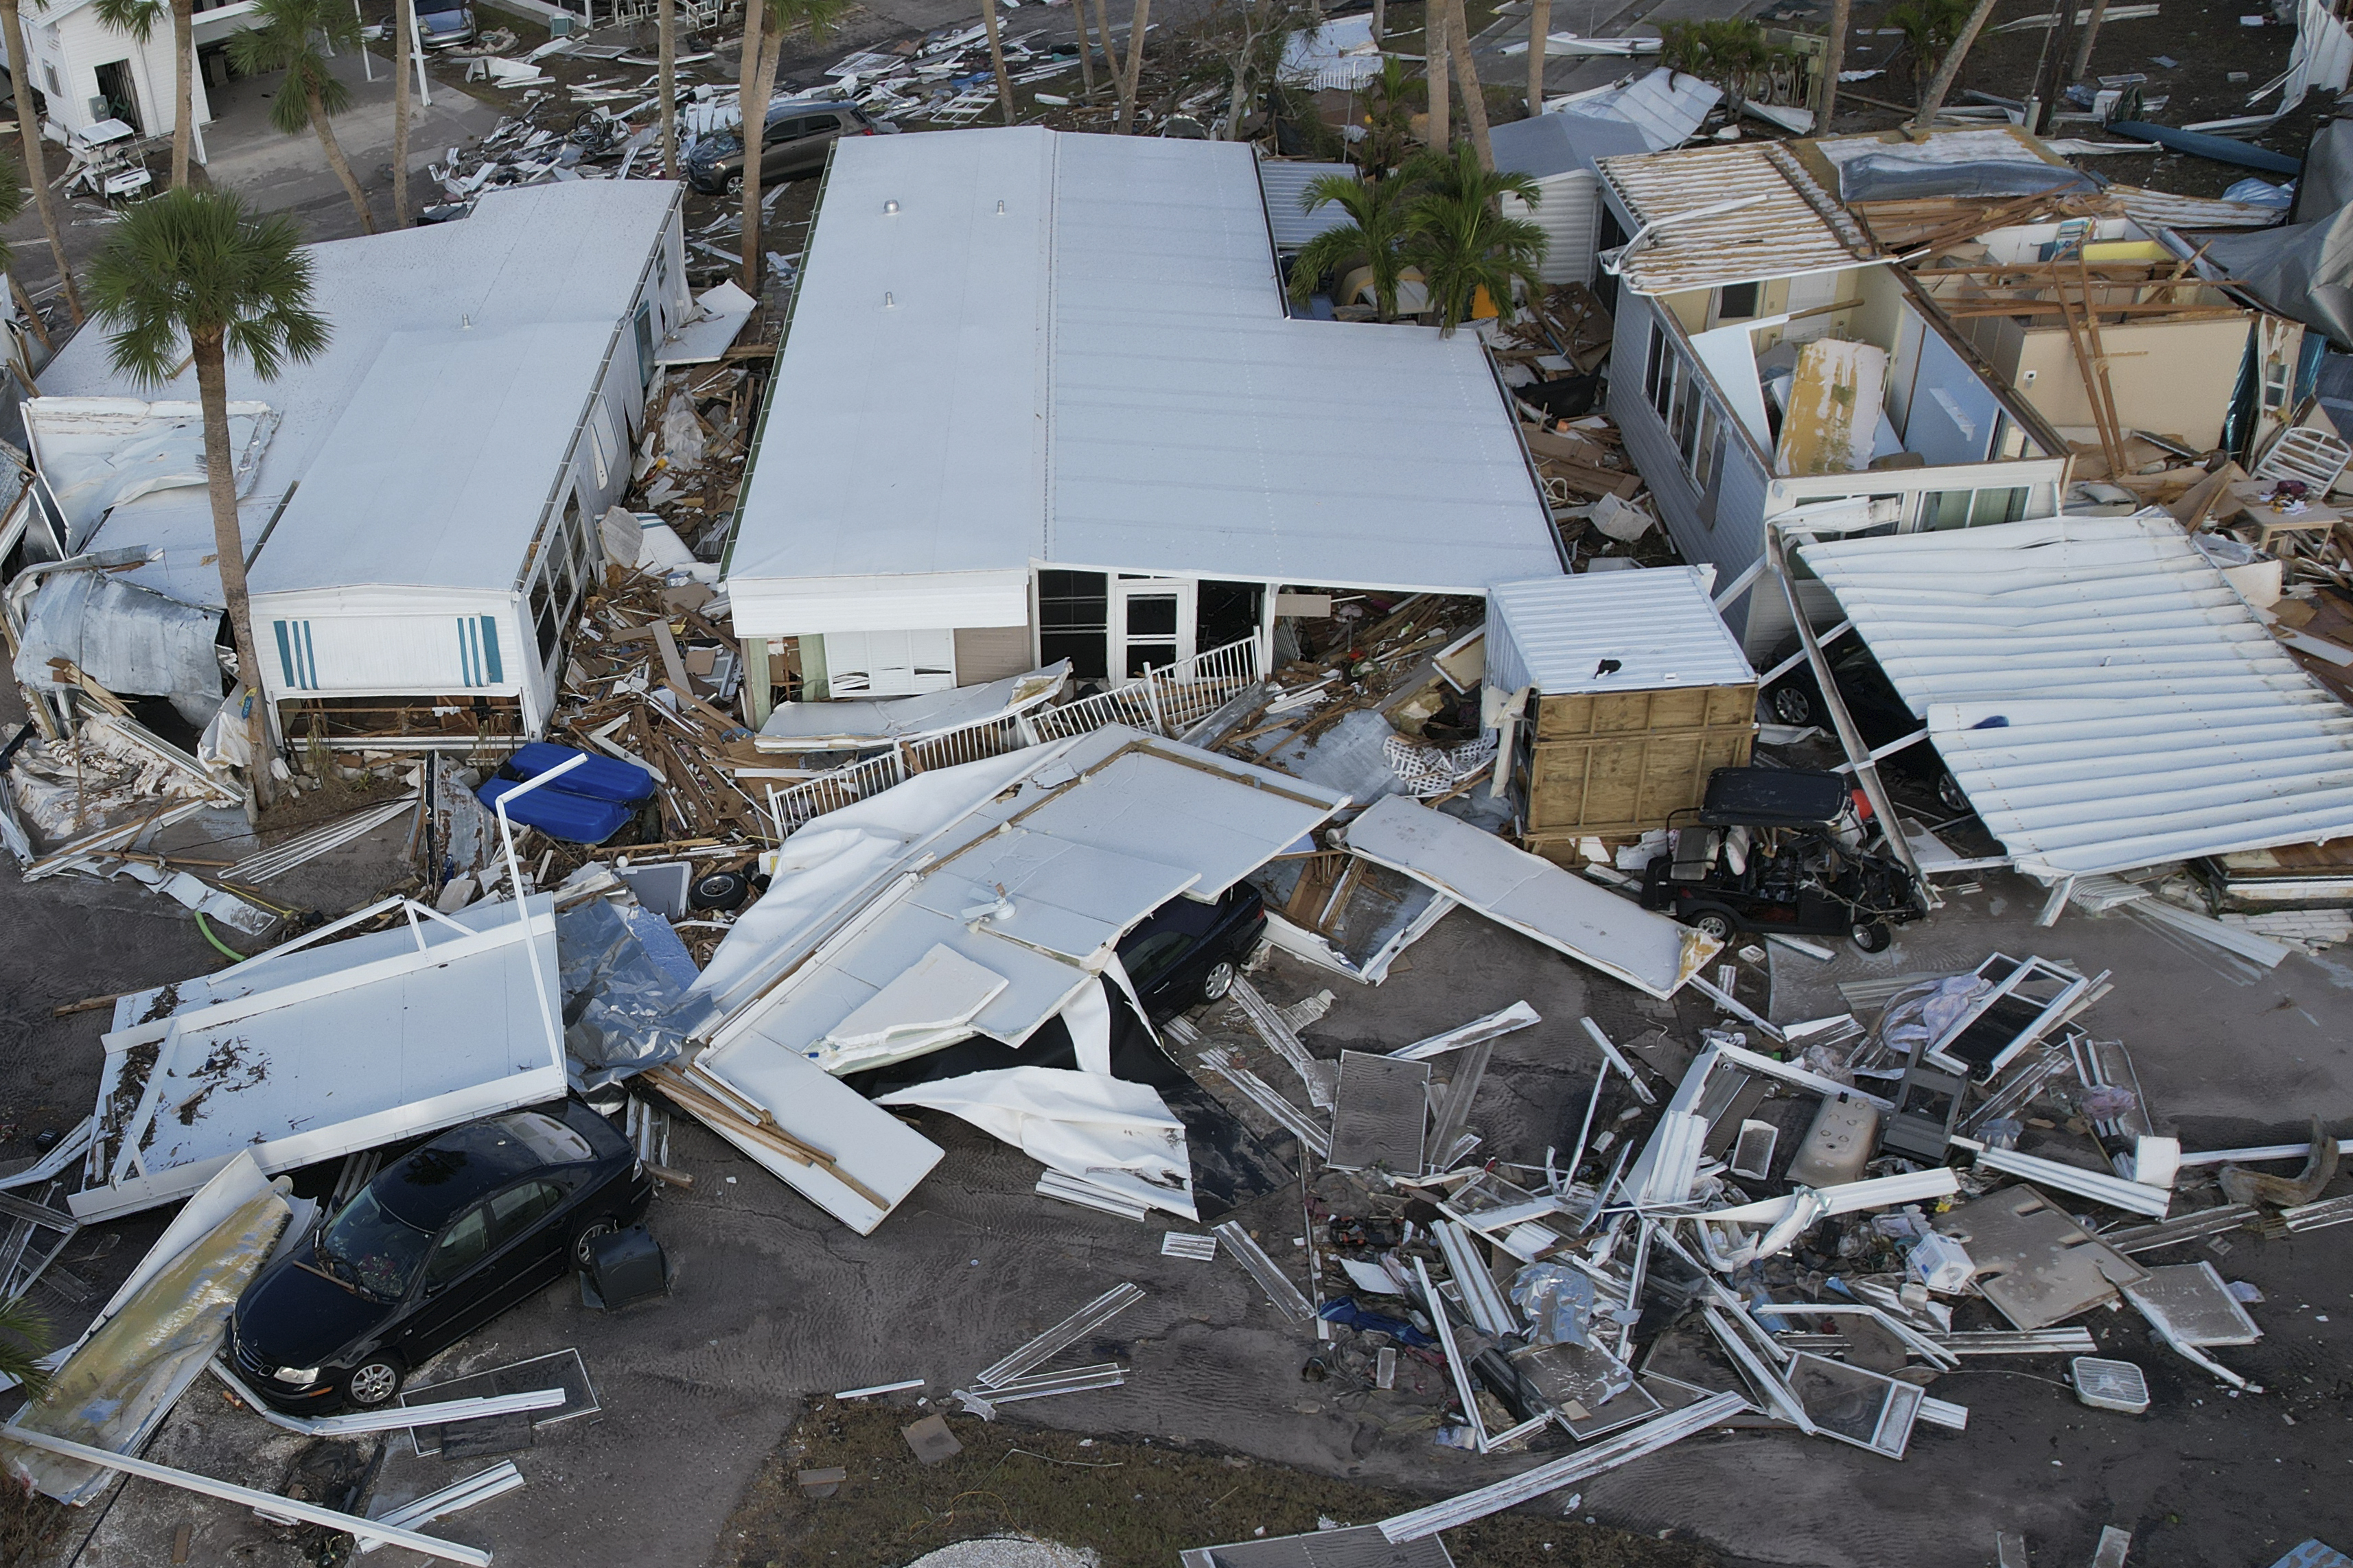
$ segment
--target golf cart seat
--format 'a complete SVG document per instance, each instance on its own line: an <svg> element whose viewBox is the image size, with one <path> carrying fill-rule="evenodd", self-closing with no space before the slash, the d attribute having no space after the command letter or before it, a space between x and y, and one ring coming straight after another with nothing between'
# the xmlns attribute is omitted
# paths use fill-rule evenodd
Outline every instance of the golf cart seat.
<svg viewBox="0 0 2353 1568"><path fill-rule="evenodd" d="M1697 820L1710 826L1820 827L1835 822L1850 806L1849 782L1840 773L1758 767L1726 767L1711 772Z"/></svg>

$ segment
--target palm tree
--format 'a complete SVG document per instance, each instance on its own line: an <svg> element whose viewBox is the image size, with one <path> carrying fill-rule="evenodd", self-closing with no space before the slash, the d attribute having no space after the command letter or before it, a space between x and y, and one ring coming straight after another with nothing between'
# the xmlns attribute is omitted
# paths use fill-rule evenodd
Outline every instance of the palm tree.
<svg viewBox="0 0 2353 1568"><path fill-rule="evenodd" d="M230 43L230 60L240 73L250 76L282 71L286 74L273 97L269 116L271 125L290 136L311 129L318 138L330 166L344 188L367 234L376 232L373 214L332 132L332 118L351 107L352 90L331 68L326 48L357 49L361 45L358 14L333 0L257 0L258 26L237 35Z"/></svg>
<svg viewBox="0 0 2353 1568"><path fill-rule="evenodd" d="M1461 0L1443 0L1448 11L1447 33L1449 51L1456 72L1477 157L1482 167L1493 168L1493 162L1483 92L1470 49L1471 35Z"/></svg>
<svg viewBox="0 0 2353 1568"><path fill-rule="evenodd" d="M676 115L676 0L658 0L658 90L659 100L659 133L663 178L675 181L678 177Z"/></svg>
<svg viewBox="0 0 2353 1568"><path fill-rule="evenodd" d="M194 110L193 73L193 0L173 0L170 6L174 43L174 81L172 184L177 186L187 184L190 163ZM98 0L93 10L103 25L143 45L150 39L164 6L161 0Z"/></svg>
<svg viewBox="0 0 2353 1568"><path fill-rule="evenodd" d="M72 321L78 325L86 318L80 296L66 254L47 172L38 118L32 105L30 73L28 69L16 76L16 121L24 149L24 177L28 179ZM21 18L21 0L0 0L0 45L5 45L8 60L15 62L30 60Z"/></svg>
<svg viewBox="0 0 2353 1568"><path fill-rule="evenodd" d="M1444 154L1431 153L1417 163L1415 173L1423 184L1407 206L1404 259L1420 268L1436 324L1448 335L1472 312L1478 292L1483 289L1499 307L1508 308L1515 281L1534 290L1542 287L1538 268L1549 241L1544 230L1532 221L1502 216L1498 198L1509 194L1533 208L1541 197L1534 177L1482 168L1472 146L1461 145Z"/></svg>
<svg viewBox="0 0 2353 1568"><path fill-rule="evenodd" d="M393 27L395 37L392 58L394 85L393 198L395 227L410 227L412 221L408 194L408 156L412 91L410 74L412 67L411 47L415 16L413 0L396 0Z"/></svg>
<svg viewBox="0 0 2353 1568"><path fill-rule="evenodd" d="M761 237L761 158L767 107L774 90L785 35L805 26L813 44L823 46L851 7L851 0L758 0L747 6L744 47L746 72L740 89L741 138L744 148L742 187L742 287L756 299L760 289Z"/></svg>
<svg viewBox="0 0 2353 1568"><path fill-rule="evenodd" d="M49 1336L49 1324L21 1295L0 1301L0 1376L11 1379L35 1402L43 1397L50 1380L49 1371L39 1364L40 1349Z"/></svg>
<svg viewBox="0 0 2353 1568"><path fill-rule="evenodd" d="M1115 126L1117 133L1129 134L1134 128L1142 62L1147 29L1150 0L1135 0L1128 41L1124 53L1124 72Z"/></svg>
<svg viewBox="0 0 2353 1568"><path fill-rule="evenodd" d="M992 68L1005 123L1009 126L1015 122L1015 109L1006 66L997 10L997 0L979 0L992 65Z"/></svg>
<svg viewBox="0 0 2353 1568"><path fill-rule="evenodd" d="M1914 125L1924 131L1930 126L1957 78L1969 50L1993 9L1994 0L1977 0L1955 30L1950 46L1944 49L1932 79L1920 101ZM1948 9L1957 7L1954 0L1941 0ZM1936 5L1940 0L1920 0L1923 5ZM1889 19L1893 25L1902 26L1891 13Z"/></svg>
<svg viewBox="0 0 2353 1568"><path fill-rule="evenodd" d="M1551 0L1534 0L1530 17L1527 100L1528 113L1531 117L1544 113L1545 79Z"/></svg>
<svg viewBox="0 0 2353 1568"><path fill-rule="evenodd" d="M257 805L268 805L271 793L260 671L244 572L245 552L237 515L227 414L227 360L233 352L263 381L273 380L284 364L313 360L329 342L329 323L310 308L312 268L290 217L252 216L234 193L181 187L130 206L93 265L91 288L116 372L144 386L159 388L174 379L184 357L193 361L199 394L218 571L243 683L252 691L252 781Z"/></svg>
<svg viewBox="0 0 2353 1568"><path fill-rule="evenodd" d="M1388 321L1396 316L1398 294L1405 262L1401 249L1409 237L1407 214L1412 182L1403 177L1356 179L1344 174L1324 175L1311 182L1301 195L1302 208L1310 212L1327 205L1337 205L1351 221L1319 233L1303 247L1293 262L1289 290L1294 301L1304 303L1326 277L1358 260L1370 267L1378 318Z"/></svg>
<svg viewBox="0 0 2353 1568"><path fill-rule="evenodd" d="M1745 101L1766 81L1782 55L1770 42L1761 24L1736 18L1709 18L1667 22L1662 26L1661 64L1676 72L1696 76L1720 88L1725 96L1727 113L1736 119Z"/></svg>
<svg viewBox="0 0 2353 1568"><path fill-rule="evenodd" d="M1368 81L1366 97L1365 138L1356 144L1356 162L1368 178L1383 178L1407 163L1413 154L1412 121L1415 98L1421 96L1422 84L1412 77L1395 55L1383 56L1380 74Z"/></svg>

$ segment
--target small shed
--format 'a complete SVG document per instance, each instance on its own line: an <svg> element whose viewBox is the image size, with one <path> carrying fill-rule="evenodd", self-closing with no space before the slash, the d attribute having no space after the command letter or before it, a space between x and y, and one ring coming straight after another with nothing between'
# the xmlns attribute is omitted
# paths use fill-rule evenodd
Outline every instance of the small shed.
<svg viewBox="0 0 2353 1568"><path fill-rule="evenodd" d="M1523 174L1535 180L1540 197L1532 209L1514 196L1504 199L1508 214L1533 221L1546 233L1549 242L1539 271L1546 284L1592 283L1603 208L1597 159L1652 150L1641 129L1630 121L1601 113L1585 114L1571 110L1546 113L1493 127L1490 139L1498 172Z"/></svg>
<svg viewBox="0 0 2353 1568"><path fill-rule="evenodd" d="M1524 805L1524 838L1536 853L1567 855L1580 837L1627 838L1666 825L1671 813L1698 805L1712 770L1747 763L1755 736L1756 674L1710 598L1712 571L1682 566L1595 573L1499 584L1489 592L1486 682L1509 693L1528 693L1513 741L1512 777Z"/></svg>

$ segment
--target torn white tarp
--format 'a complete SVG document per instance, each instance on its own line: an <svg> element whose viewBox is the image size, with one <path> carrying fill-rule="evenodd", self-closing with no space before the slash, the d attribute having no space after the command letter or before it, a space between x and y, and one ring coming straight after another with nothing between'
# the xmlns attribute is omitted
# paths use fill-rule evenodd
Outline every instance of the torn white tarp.
<svg viewBox="0 0 2353 1568"><path fill-rule="evenodd" d="M69 660L109 690L123 696L164 696L193 727L207 724L222 702L223 672L216 650L222 612L216 608L191 605L99 570L56 573L42 582L31 597L12 670L19 683L47 692L63 689L49 667L52 659Z"/></svg>
<svg viewBox="0 0 2353 1568"><path fill-rule="evenodd" d="M566 1083L554 917L544 895L529 900L527 925L512 903L481 904L451 917L396 898L217 973L122 999L106 1046L85 1189L68 1197L70 1210L86 1220L131 1212L185 1196L245 1150L267 1171L286 1170L565 1094ZM346 926L396 909L406 921L390 931L321 944Z"/></svg>
<svg viewBox="0 0 2353 1568"><path fill-rule="evenodd" d="M726 353L757 307L757 300L730 279L696 297L699 316L675 329L658 348L654 359L659 365L687 365L716 362Z"/></svg>
<svg viewBox="0 0 2353 1568"><path fill-rule="evenodd" d="M1492 834L1402 797L1381 799L1347 828L1348 847L1359 856L1411 876L1493 921L1657 997L1669 997L1722 948L1720 942L1505 843Z"/></svg>
<svg viewBox="0 0 2353 1568"><path fill-rule="evenodd" d="M47 1435L128 1454L140 1447L219 1346L228 1314L244 1289L270 1256L292 1214L287 1199L263 1176L250 1153L239 1152L194 1196L95 1325L64 1359L45 1398L18 1414L17 1424ZM111 1479L111 1473L93 1465L0 1442L9 1474L49 1497L72 1504L86 1501Z"/></svg>
<svg viewBox="0 0 2353 1568"><path fill-rule="evenodd" d="M1009 1143L1058 1172L1144 1205L1191 1219L1198 1218L1191 1192L1191 1172L1184 1126L1150 1086L1084 1070L1020 1066L913 1085L881 1097L880 1104L921 1106L950 1112Z"/></svg>
<svg viewBox="0 0 2353 1568"><path fill-rule="evenodd" d="M783 752L853 750L911 742L994 720L1010 720L1046 702L1061 690L1071 671L1068 659L1038 670L1000 680L902 699L779 703L754 740L759 750Z"/></svg>
<svg viewBox="0 0 2353 1568"><path fill-rule="evenodd" d="M95 396L51 396L28 399L22 409L35 465L55 499L67 524L67 550L79 552L111 510L159 489L204 486L207 479L201 408L196 403ZM248 494L280 416L264 403L232 400L227 408L237 493Z"/></svg>
<svg viewBox="0 0 2353 1568"><path fill-rule="evenodd" d="M2353 715L2284 651L2264 624L2171 518L2157 517L2060 519L1799 545L1796 554L1832 595L1990 831L2024 870L2048 879L2330 838L2353 832Z"/></svg>

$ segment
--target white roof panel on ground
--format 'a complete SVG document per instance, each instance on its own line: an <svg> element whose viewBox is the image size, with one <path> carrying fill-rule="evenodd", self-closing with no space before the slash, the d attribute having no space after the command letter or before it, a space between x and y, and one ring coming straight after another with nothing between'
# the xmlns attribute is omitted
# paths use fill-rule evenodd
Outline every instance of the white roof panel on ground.
<svg viewBox="0 0 2353 1568"><path fill-rule="evenodd" d="M1547 516L1482 344L1420 327L1293 321L1284 312L1253 152L1241 144L1071 134L1016 127L851 140L838 144L727 572L740 616L765 594L825 578L882 579L1051 565L1296 583L1478 592L1493 581L1559 570Z"/></svg>
<svg viewBox="0 0 2353 1568"><path fill-rule="evenodd" d="M1740 685L1754 680L1755 673L1709 597L1710 574L1699 567L1679 566L1557 576L1497 584L1489 592L1488 682L1509 691L1530 686L1542 694Z"/></svg>
<svg viewBox="0 0 2353 1568"><path fill-rule="evenodd" d="M1929 533L1799 545L1796 554L1829 587L1992 832L2024 868L2052 876L2117 871L2175 859L2326 839L2353 832L2353 713L2306 673L2174 521L2162 518L2059 519Z"/></svg>

